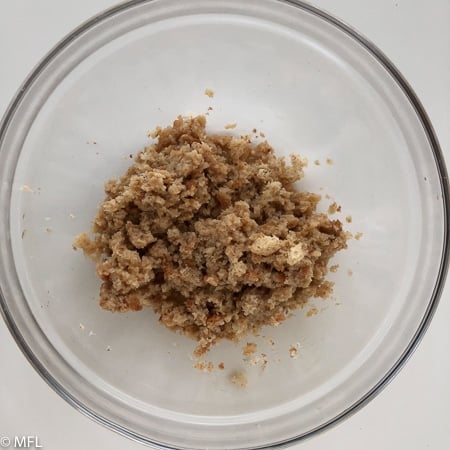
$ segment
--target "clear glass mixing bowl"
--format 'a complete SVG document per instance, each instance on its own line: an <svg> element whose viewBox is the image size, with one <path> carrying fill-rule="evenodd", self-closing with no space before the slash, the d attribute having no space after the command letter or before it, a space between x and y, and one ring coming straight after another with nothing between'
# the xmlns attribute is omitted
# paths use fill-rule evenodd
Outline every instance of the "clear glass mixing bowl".
<svg viewBox="0 0 450 450"><path fill-rule="evenodd" d="M379 50L349 27L317 9L297 1L257 0L155 0L127 2L103 13L79 27L48 54L28 78L9 107L0 128L0 266L1 310L13 336L34 367L63 398L93 419L129 437L159 448L214 449L260 448L294 441L324 429L357 409L381 389L401 367L424 332L436 307L447 269L449 200L447 175L436 138L422 106L404 79ZM88 228L103 194L103 181L122 173L130 163L129 155L148 145L147 130L170 123L178 114L205 113L210 105L209 130L220 131L230 121L238 124L235 134L261 129L279 154L298 153L322 164L309 166L299 188L324 193L323 209L330 203L327 193L343 206L339 217L353 216L347 229L364 234L333 260L341 269L329 276L335 283L335 300L313 300L320 314L310 317L302 310L278 328L264 330L260 338L250 338L269 359L266 368L243 361L241 345L224 342L213 349L206 360L224 363L226 369L204 374L193 368L192 353L195 343L164 328L150 309L134 314L112 314L97 307L98 281L92 264L70 246L76 234ZM246 370L249 383L245 390L228 382L233 370ZM298 356L291 359L288 349L299 342ZM214 90L214 98L203 95L206 88Z"/></svg>

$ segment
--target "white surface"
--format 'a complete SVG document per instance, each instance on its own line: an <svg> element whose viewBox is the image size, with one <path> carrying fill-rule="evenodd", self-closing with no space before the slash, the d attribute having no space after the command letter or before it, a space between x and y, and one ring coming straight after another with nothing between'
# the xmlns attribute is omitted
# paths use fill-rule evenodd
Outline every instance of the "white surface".
<svg viewBox="0 0 450 450"><path fill-rule="evenodd" d="M298 446L304 449L350 449L363 447L369 449L443 449L450 446L450 430L447 424L450 419L450 353L448 349L450 334L447 323L450 312L450 291L447 287L435 318L423 342L408 364L384 392L361 411L337 427ZM362 6L359 0L318 0L313 3L330 11L355 27L377 44L393 61L409 81L423 102L435 127L445 154L450 160L450 32L448 28L450 17L450 3L446 0L433 0L433 10L429 11L422 0L365 2L367 6ZM74 411L45 384L24 359L1 321L0 326L0 354L3 370L0 376L0 436L37 435L45 449L74 449L82 446L101 449L133 449L142 447L103 428ZM60 2L53 0L3 0L0 4L0 54L2 58L0 69L0 112L3 112L18 86L33 66L60 38L83 20L114 3L107 0Z"/></svg>

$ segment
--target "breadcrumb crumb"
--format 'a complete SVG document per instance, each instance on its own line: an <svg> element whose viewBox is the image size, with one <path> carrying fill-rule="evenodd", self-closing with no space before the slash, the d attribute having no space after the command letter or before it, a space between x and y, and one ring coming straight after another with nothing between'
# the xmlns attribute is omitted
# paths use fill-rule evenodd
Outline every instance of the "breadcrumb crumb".
<svg viewBox="0 0 450 450"><path fill-rule="evenodd" d="M289 353L290 357L294 359L295 358L298 356L298 349L299 345L298 343L294 345L291 345L289 349Z"/></svg>
<svg viewBox="0 0 450 450"><path fill-rule="evenodd" d="M252 354L256 353L257 349L257 344L255 343L249 342L243 347L242 354L247 357L252 355Z"/></svg>
<svg viewBox="0 0 450 450"><path fill-rule="evenodd" d="M331 270L329 271L333 273L337 272L338 268L339 268L339 264L335 264L335 265L330 266L329 270Z"/></svg>
<svg viewBox="0 0 450 450"><path fill-rule="evenodd" d="M21 191L26 192L33 193L34 191L29 185L25 184L20 187L20 189Z"/></svg>

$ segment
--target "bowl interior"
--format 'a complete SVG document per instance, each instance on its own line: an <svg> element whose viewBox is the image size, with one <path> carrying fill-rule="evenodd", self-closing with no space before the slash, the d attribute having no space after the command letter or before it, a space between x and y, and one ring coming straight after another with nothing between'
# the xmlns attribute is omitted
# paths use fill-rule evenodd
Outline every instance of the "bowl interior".
<svg viewBox="0 0 450 450"><path fill-rule="evenodd" d="M242 446L241 438L247 434L248 447L283 440L308 432L343 412L367 393L389 371L412 340L425 315L438 272L445 231L439 175L426 134L407 96L378 60L350 36L310 11L281 2L249 2L245 7L233 0L226 7L207 6L208 2L153 2L125 10L81 38L57 58L34 86L35 115L24 120L27 126L21 129L18 117L11 124L24 136L12 183L9 229L14 262L27 307L52 349L43 363L64 387L93 411L143 437L179 446L187 429L208 429L210 434L193 437L193 449L205 440L212 449L226 442L227 448ZM179 114L207 114L210 131L239 134L263 133L279 155L299 154L310 161L298 188L322 194L321 210L334 201L343 207L336 215L350 232L363 234L332 260L340 268L328 277L335 282L333 299L315 300L277 328L265 328L259 337L250 336L240 344L220 343L204 358L217 366L210 374L195 369L192 353L196 343L165 329L151 310L115 315L100 309L97 302L99 283L92 263L72 249L73 238L88 228L103 197L103 182L124 172L132 162L129 157L151 143L146 133L157 125L167 125ZM244 370L249 382L245 389L230 383L229 375ZM247 342L257 342L257 354L245 361L241 347ZM236 432L211 445L210 437L228 428ZM72 378L68 382L55 366L64 364ZM237 122L235 130L224 130L225 124ZM206 88L214 90L213 99L203 94ZM295 358L290 355L291 345L299 349ZM307 314L312 306L318 309L317 315ZM175 420L179 429L169 428ZM225 370L216 368L223 361Z"/></svg>

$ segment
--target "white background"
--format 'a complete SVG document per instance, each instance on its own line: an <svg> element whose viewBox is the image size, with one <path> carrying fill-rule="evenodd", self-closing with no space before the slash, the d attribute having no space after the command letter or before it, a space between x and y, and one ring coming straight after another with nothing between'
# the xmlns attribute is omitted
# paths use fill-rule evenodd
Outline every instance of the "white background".
<svg viewBox="0 0 450 450"><path fill-rule="evenodd" d="M421 450L425 449L442 450L450 448L450 283L448 283L436 315L423 341L407 365L382 393L362 410L336 427L295 447L304 450L351 450L356 449L375 450ZM450 161L450 0L315 0L310 2L329 11L356 28L381 48L403 73L421 99L433 123L447 161ZM100 426L78 413L49 388L31 367L20 352L2 321L0 319L0 436L37 435L46 450L69 450L83 448L102 450L131 450L145 448ZM0 115L3 113L19 85L42 56L61 38L81 22L100 11L115 4L115 0L0 0Z"/></svg>

